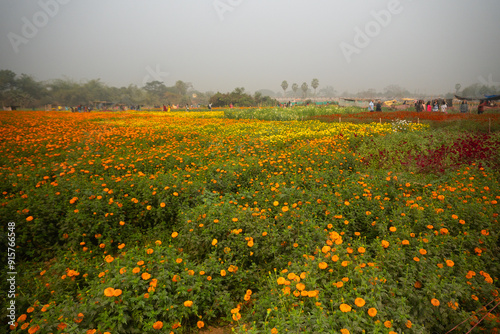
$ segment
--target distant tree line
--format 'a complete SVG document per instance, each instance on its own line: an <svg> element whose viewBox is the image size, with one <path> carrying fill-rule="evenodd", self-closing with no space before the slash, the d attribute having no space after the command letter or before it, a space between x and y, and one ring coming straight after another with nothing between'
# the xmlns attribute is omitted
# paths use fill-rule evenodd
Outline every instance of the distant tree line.
<svg viewBox="0 0 500 334"><path fill-rule="evenodd" d="M277 101L268 96L263 96L262 92L257 92L252 96L244 92L246 90L242 87L237 87L230 93L222 93L218 92L214 95L210 97L209 102L214 107L221 107L228 106L232 105L236 107L264 106L272 106L277 104Z"/></svg>
<svg viewBox="0 0 500 334"><path fill-rule="evenodd" d="M64 106L90 105L98 101L132 106L143 105L149 106L198 104L207 105L212 92L204 93L194 90L191 84L178 80L174 86L168 87L163 83L158 81L151 81L140 87L133 85L118 88L109 86L96 79L81 83L66 79L59 79L43 82L36 81L31 76L24 74L18 75L10 70L0 70L0 105L5 106L14 106L25 108L40 107L48 104Z"/></svg>

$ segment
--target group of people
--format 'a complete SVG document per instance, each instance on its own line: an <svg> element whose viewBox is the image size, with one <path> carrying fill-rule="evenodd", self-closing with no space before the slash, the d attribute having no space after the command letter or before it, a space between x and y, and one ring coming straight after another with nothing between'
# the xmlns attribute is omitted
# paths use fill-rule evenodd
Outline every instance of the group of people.
<svg viewBox="0 0 500 334"><path fill-rule="evenodd" d="M372 112L376 111L377 112L382 112L382 106L381 101L377 101L376 105L372 99L369 103L369 111ZM374 109L375 106L375 111Z"/></svg>
<svg viewBox="0 0 500 334"><path fill-rule="evenodd" d="M436 112L440 111L444 113L448 113L447 112L448 107L446 101L442 100L427 101L426 103L422 100L418 100L415 104L415 108L417 112L421 112L425 111L430 112Z"/></svg>

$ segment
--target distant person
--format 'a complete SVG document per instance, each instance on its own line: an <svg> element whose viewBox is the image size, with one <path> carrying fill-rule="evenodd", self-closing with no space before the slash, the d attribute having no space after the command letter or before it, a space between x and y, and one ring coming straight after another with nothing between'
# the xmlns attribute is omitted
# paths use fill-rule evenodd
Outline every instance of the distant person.
<svg viewBox="0 0 500 334"><path fill-rule="evenodd" d="M447 113L447 105L445 101L441 106L441 110L443 113Z"/></svg>
<svg viewBox="0 0 500 334"><path fill-rule="evenodd" d="M460 106L460 112L463 113L468 113L468 104L466 100L462 101L462 102Z"/></svg>
<svg viewBox="0 0 500 334"><path fill-rule="evenodd" d="M212 111L212 104L210 103L209 102L208 107L209 111Z"/></svg>
<svg viewBox="0 0 500 334"><path fill-rule="evenodd" d="M374 110L374 103L372 99L369 103L369 112L373 112Z"/></svg>
<svg viewBox="0 0 500 334"><path fill-rule="evenodd" d="M433 104L432 111L435 112L439 111L439 108L437 100L435 100Z"/></svg>
<svg viewBox="0 0 500 334"><path fill-rule="evenodd" d="M478 114L480 114L484 113L485 108L489 107L488 106L488 101L486 100L480 100L480 102L478 106Z"/></svg>
<svg viewBox="0 0 500 334"><path fill-rule="evenodd" d="M233 104L231 102L230 104L230 108L233 108Z"/></svg>
<svg viewBox="0 0 500 334"><path fill-rule="evenodd" d="M431 112L432 111L431 102L429 101L427 101L426 106L426 110L427 112Z"/></svg>
<svg viewBox="0 0 500 334"><path fill-rule="evenodd" d="M380 101L378 101L376 105L376 111L378 112L382 112L382 106Z"/></svg>

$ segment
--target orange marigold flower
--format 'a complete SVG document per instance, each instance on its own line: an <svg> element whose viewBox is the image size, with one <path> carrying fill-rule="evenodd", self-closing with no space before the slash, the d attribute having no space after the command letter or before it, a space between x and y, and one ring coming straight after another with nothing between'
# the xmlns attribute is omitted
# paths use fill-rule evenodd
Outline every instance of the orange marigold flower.
<svg viewBox="0 0 500 334"><path fill-rule="evenodd" d="M326 269L328 266L329 265L325 262L320 262L318 266L319 266L320 269Z"/></svg>
<svg viewBox="0 0 500 334"><path fill-rule="evenodd" d="M407 328L411 328L412 326L412 322L409 320L407 320L405 324Z"/></svg>
<svg viewBox="0 0 500 334"><path fill-rule="evenodd" d="M391 226L389 230L392 232L394 232L398 229L396 227L392 226Z"/></svg>
<svg viewBox="0 0 500 334"><path fill-rule="evenodd" d="M191 307L193 304L193 302L189 300L188 300L184 302L184 306L187 307Z"/></svg>
<svg viewBox="0 0 500 334"><path fill-rule="evenodd" d="M363 307L365 304L365 300L362 298L359 297L355 299L355 302L356 306L361 307Z"/></svg>
<svg viewBox="0 0 500 334"><path fill-rule="evenodd" d="M278 332L279 331L275 328L272 328L271 330L271 334L277 334Z"/></svg>
<svg viewBox="0 0 500 334"><path fill-rule="evenodd" d="M158 321L154 323L153 326L154 329L158 330L163 328L163 323L162 321Z"/></svg>
<svg viewBox="0 0 500 334"><path fill-rule="evenodd" d="M35 325L37 326L30 327L28 331L29 334L33 334L37 332L40 328L40 326L39 325Z"/></svg>
<svg viewBox="0 0 500 334"><path fill-rule="evenodd" d="M113 296L117 297L121 295L122 294L122 290L120 289L115 289L113 292Z"/></svg>
<svg viewBox="0 0 500 334"><path fill-rule="evenodd" d="M108 263L110 263L114 261L114 259L111 255L107 255L105 258L105 261Z"/></svg>
<svg viewBox="0 0 500 334"><path fill-rule="evenodd" d="M363 247L359 247L358 250L359 253L365 253L366 249Z"/></svg>
<svg viewBox="0 0 500 334"><path fill-rule="evenodd" d="M222 276L226 276L226 271L225 270L221 270L220 275Z"/></svg>
<svg viewBox="0 0 500 334"><path fill-rule="evenodd" d="M146 250L147 255L148 254L152 254L154 251L154 250L150 248Z"/></svg>
<svg viewBox="0 0 500 334"><path fill-rule="evenodd" d="M176 260L176 264L177 262L178 264L182 262L183 260L181 258L177 258Z"/></svg>
<svg viewBox="0 0 500 334"><path fill-rule="evenodd" d="M346 312L350 312L352 309L350 305L346 304L344 304L344 303L339 306L339 307L341 311L345 313Z"/></svg>
<svg viewBox="0 0 500 334"><path fill-rule="evenodd" d="M424 249L420 249L419 252L421 255L426 255L427 253L428 252Z"/></svg>
<svg viewBox="0 0 500 334"><path fill-rule="evenodd" d="M376 308L369 308L368 311L367 310L369 316L374 317L376 316L377 312Z"/></svg>
<svg viewBox="0 0 500 334"><path fill-rule="evenodd" d="M387 328L391 328L392 326L392 322L388 320L384 322L384 326Z"/></svg>
<svg viewBox="0 0 500 334"><path fill-rule="evenodd" d="M202 329L205 325L203 321L198 321L197 323L197 327L201 329L201 327Z"/></svg>
<svg viewBox="0 0 500 334"><path fill-rule="evenodd" d="M340 332L342 334L350 334L349 330L345 329L341 329Z"/></svg>
<svg viewBox="0 0 500 334"><path fill-rule="evenodd" d="M305 285L302 283L297 283L296 286L297 290L302 291L305 289Z"/></svg>
<svg viewBox="0 0 500 334"><path fill-rule="evenodd" d="M139 267L135 267L132 271L135 275L136 274L140 272L140 268Z"/></svg>
<svg viewBox="0 0 500 334"><path fill-rule="evenodd" d="M150 274L145 272L145 273L142 274L141 277L143 280L148 280L151 276Z"/></svg>
<svg viewBox="0 0 500 334"><path fill-rule="evenodd" d="M451 260L446 260L446 265L450 267L453 267L454 266L454 262Z"/></svg>
<svg viewBox="0 0 500 334"><path fill-rule="evenodd" d="M171 235L172 238L176 238L178 236L178 232L173 232Z"/></svg>
<svg viewBox="0 0 500 334"><path fill-rule="evenodd" d="M433 298L432 300L431 298L431 304L437 307L438 305L439 307L440 303L438 299Z"/></svg>
<svg viewBox="0 0 500 334"><path fill-rule="evenodd" d="M381 244L384 248L388 248L389 246L389 242L385 240L382 240Z"/></svg>
<svg viewBox="0 0 500 334"><path fill-rule="evenodd" d="M20 322L22 322L26 320L27 316L26 314L22 314L22 315L18 317L17 321Z"/></svg>
<svg viewBox="0 0 500 334"><path fill-rule="evenodd" d="M114 294L114 288L110 287L106 288L104 291L104 295L108 297L112 297Z"/></svg>

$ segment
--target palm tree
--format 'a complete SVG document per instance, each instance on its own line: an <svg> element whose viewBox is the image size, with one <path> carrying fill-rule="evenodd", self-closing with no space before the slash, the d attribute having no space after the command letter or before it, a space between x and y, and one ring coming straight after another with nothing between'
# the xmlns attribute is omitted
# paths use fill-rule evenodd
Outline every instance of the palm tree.
<svg viewBox="0 0 500 334"><path fill-rule="evenodd" d="M319 84L319 80L315 78L315 79L312 80L311 86L312 86L314 90L314 94L316 97L316 89L318 88Z"/></svg>
<svg viewBox="0 0 500 334"><path fill-rule="evenodd" d="M281 86L284 92L284 97L286 97L286 89L288 88L288 84L286 80L284 80L281 84Z"/></svg>
<svg viewBox="0 0 500 334"><path fill-rule="evenodd" d="M306 82L304 82L301 86L301 88L303 92L303 96L304 98L307 97L308 86Z"/></svg>
<svg viewBox="0 0 500 334"><path fill-rule="evenodd" d="M296 93L299 88L298 84L294 83L292 85L292 89L294 93L294 97L296 97Z"/></svg>

